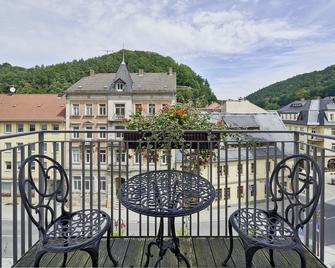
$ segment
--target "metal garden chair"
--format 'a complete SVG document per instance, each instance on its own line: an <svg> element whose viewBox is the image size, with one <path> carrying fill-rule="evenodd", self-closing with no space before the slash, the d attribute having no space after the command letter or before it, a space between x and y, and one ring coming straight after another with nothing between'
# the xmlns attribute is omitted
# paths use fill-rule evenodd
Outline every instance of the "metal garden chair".
<svg viewBox="0 0 335 268"><path fill-rule="evenodd" d="M118 264L111 254L110 237L111 220L108 214L100 210L94 209L90 209L71 212L65 210L65 206L69 191L69 181L66 173L62 166L50 157L42 155L34 155L27 158L21 165L19 176L19 188L23 204L32 222L37 226L40 236L37 246L37 251L35 259L34 266L37 267L43 255L48 252L59 253L64 253L62 267L66 265L68 252L78 250L86 251L90 256L94 267L98 267L99 249L99 245L102 237L106 231L108 231L107 246L108 254L114 265ZM36 193L35 203L32 200L32 192ZM39 174L38 178L34 179L33 174ZM57 210L60 210L59 216L57 216ZM32 169L36 169L34 173Z"/></svg>
<svg viewBox="0 0 335 268"><path fill-rule="evenodd" d="M299 229L303 227L311 218L317 206L321 192L321 188L323 184L323 177L317 164L312 158L306 155L295 155L286 158L279 162L271 175L269 188L274 207L272 210L266 210L251 208L242 208L232 213L229 219L229 224L230 246L228 255L223 264L226 265L232 254L233 248L233 240L232 227L236 230L240 237L245 251L246 263L246 267L251 267L253 256L257 250L264 248L269 248L270 261L271 265L275 266L273 255L273 249L295 250L299 254L301 261L301 267L306 267L306 262L304 254L304 248L299 237ZM286 206L281 217L278 212L278 202L285 202Z"/></svg>

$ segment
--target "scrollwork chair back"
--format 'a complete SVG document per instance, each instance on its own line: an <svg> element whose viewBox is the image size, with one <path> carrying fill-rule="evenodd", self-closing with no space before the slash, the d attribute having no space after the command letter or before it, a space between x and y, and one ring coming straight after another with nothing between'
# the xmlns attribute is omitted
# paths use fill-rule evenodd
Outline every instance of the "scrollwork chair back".
<svg viewBox="0 0 335 268"><path fill-rule="evenodd" d="M277 212L278 208L278 202L284 200L288 201L287 205L284 211L284 219L294 227L296 231L308 222L311 218L317 206L321 192L321 188L323 184L323 178L319 167L315 160L306 155L295 155L286 158L277 164L270 178L270 189L271 199L274 203L274 211ZM309 199L305 198L308 193L310 195Z"/></svg>
<svg viewBox="0 0 335 268"><path fill-rule="evenodd" d="M61 214L62 216L66 215L65 204L67 200L69 188L69 181L66 173L63 167L57 162L48 156L42 155L32 155L25 160L20 167L19 178L19 188L23 204L31 220L37 227L44 237L47 229L55 222L57 214L53 207L53 202L56 202L56 210L57 208L57 203L61 205ZM35 192L36 197L34 201L29 195L32 191ZM33 211L38 217L34 218ZM35 171L34 173L33 167L35 167Z"/></svg>

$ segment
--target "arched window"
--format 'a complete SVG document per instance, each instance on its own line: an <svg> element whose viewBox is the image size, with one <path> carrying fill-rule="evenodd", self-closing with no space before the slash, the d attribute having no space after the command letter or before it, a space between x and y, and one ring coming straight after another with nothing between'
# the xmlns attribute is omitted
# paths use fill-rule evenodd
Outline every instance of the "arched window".
<svg viewBox="0 0 335 268"><path fill-rule="evenodd" d="M118 83L116 83L116 90L119 91L123 91L124 87L124 84L120 82Z"/></svg>

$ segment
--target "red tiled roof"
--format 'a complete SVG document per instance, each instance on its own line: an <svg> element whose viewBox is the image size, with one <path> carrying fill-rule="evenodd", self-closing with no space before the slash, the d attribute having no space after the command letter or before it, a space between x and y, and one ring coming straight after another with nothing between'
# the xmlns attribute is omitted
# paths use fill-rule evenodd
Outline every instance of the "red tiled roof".
<svg viewBox="0 0 335 268"><path fill-rule="evenodd" d="M0 121L33 121L60 122L65 121L65 110L66 100L64 95L60 97L56 94L16 94L10 95L4 94L0 94Z"/></svg>

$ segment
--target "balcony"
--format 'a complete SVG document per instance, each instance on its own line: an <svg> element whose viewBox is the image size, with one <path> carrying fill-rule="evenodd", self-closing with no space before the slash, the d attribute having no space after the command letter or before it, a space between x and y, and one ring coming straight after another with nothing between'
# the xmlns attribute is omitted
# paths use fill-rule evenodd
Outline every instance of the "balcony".
<svg viewBox="0 0 335 268"><path fill-rule="evenodd" d="M126 115L124 114L113 114L109 120L112 121L118 121L116 122L124 121L126 119Z"/></svg>
<svg viewBox="0 0 335 268"><path fill-rule="evenodd" d="M112 251L122 267L143 266L144 248L148 242L157 232L159 223L157 218L137 214L123 207L119 201L117 194L122 183L137 174L153 170L170 169L184 170L188 169L187 157L193 160L192 172L200 174L212 183L217 193L217 197L210 207L191 216L176 218L176 230L181 242L181 248L186 254L192 266L212 267L220 266L227 253L228 239L228 217L235 209L246 206L267 209L271 208L271 202L267 187L274 166L285 156L299 153L300 143L300 132L286 131L226 131L226 137L219 142L208 140L208 148L214 149L205 163L201 163L199 151L201 140L188 140L181 148L172 150L170 163L167 166L165 156L154 146L150 153L156 156L148 158L150 148L143 148L143 153L138 155L127 145L128 141L110 138L106 141L94 140L87 142L83 140L78 141L82 146L74 152L75 141L63 139L72 135L63 135L74 131L50 131L14 134L0 137L0 177L2 198L0 200L0 229L1 233L0 242L1 266L12 266L19 267L32 265L36 248L35 244L38 239L38 232L27 216L18 193L18 170L21 162L27 157L33 154L32 149L39 154L45 154L55 159L63 165L69 177L71 189L67 206L71 210L93 207L106 211L111 217L113 221ZM305 246L306 258L309 267L324 267L323 263L331 266L334 262L331 252L335 246L335 237L331 235L334 228L335 209L333 205L335 197L333 186L326 184L317 209L310 222L299 235ZM300 262L298 255L292 251L275 251L275 262L278 267L300 267ZM233 257L228 263L230 267L243 267L245 263L244 253L240 239L236 236ZM79 252L70 253L66 266L84 267L92 265L87 253ZM324 175L326 149L311 143L306 152L318 162ZM253 260L253 267L270 267L268 251L262 250L257 252ZM62 259L61 254L47 254L42 259L41 266L60 266ZM99 266L111 266L106 251L106 238L100 245ZM169 252L163 259L161 266L177 267L176 258ZM106 137L113 137L121 131L101 131L86 131L95 133L106 132ZM4 149L5 142L15 144L22 142L22 145ZM84 149L87 144L93 148L87 153ZM101 147L105 150L104 156L99 155ZM281 206L287 205L288 200L283 200ZM124 227L120 227L120 221L124 222ZM191 143L200 144L197 146L190 146ZM279 212L283 214L284 210L280 207ZM49 133L54 138L49 141ZM59 140L55 139L59 133Z"/></svg>

